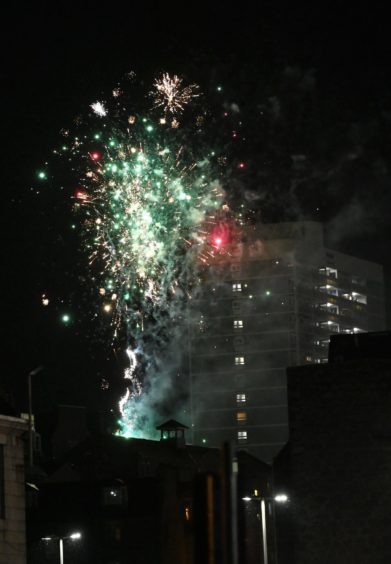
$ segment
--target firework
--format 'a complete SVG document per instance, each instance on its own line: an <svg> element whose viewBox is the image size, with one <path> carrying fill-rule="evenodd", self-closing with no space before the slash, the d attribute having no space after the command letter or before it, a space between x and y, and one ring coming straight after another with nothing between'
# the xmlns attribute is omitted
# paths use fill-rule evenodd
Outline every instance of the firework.
<svg viewBox="0 0 391 564"><path fill-rule="evenodd" d="M99 102L92 103L90 107L91 107L95 114L101 117L105 117L107 115L107 111L103 103L98 101Z"/></svg>
<svg viewBox="0 0 391 564"><path fill-rule="evenodd" d="M182 79L175 75L172 78L169 74L164 73L161 78L155 80L154 89L151 93L156 108L162 108L166 114L167 113L176 114L182 112L187 104L194 98L199 97L199 89L198 85L194 84L187 86L182 86Z"/></svg>
<svg viewBox="0 0 391 564"><path fill-rule="evenodd" d="M200 96L198 85L183 86L180 77L164 75L154 83L152 107L136 111L138 107L127 108L124 90L116 87L109 102L94 102L90 124L83 124L85 133L73 136L67 131L67 144L57 151L78 171L78 184L73 193L75 210L81 219L84 245L88 252L91 276L102 315L109 319L112 330L112 341L125 341L125 349L130 364L124 373L125 391L119 402L121 416L119 433L126 436L148 436L147 426L151 426L145 415L145 380L148 393L161 368L160 357L170 339L170 330L177 324L183 310L184 299L196 277L197 267L222 251L227 236L224 230L217 228L219 221L229 213L219 179L221 175L219 166L222 156L216 149L194 143L194 132L200 130L199 116L186 122L185 116L181 115L181 123L176 118L166 119L168 113L179 115ZM156 116L156 110L163 112Z"/></svg>

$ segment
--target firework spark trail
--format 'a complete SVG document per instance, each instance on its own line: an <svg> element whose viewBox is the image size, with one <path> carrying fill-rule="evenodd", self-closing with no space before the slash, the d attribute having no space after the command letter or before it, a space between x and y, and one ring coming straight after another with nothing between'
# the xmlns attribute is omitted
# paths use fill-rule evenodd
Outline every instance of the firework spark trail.
<svg viewBox="0 0 391 564"><path fill-rule="evenodd" d="M212 241L211 229L227 211L223 191L218 180L221 155L199 143L194 143L194 131L199 135L200 115L185 120L185 108L201 96L197 85L183 86L180 78L164 74L155 83L148 97L153 99L153 107L139 112L127 109L128 98L121 87L113 91L111 100L92 103L92 127L73 138L66 130L66 144L57 153L78 164L79 186L74 194L76 211L82 216L84 239L102 313L109 318L115 340L125 333L127 354L130 364L125 370L126 391L118 403L121 416L119 433L128 436L148 436L147 427L153 428L153 394L152 383L167 386L159 376L166 368L162 359L168 353L183 312L185 297L196 276L197 264L222 251L217 237ZM182 115L181 122L165 120L168 114Z"/></svg>
<svg viewBox="0 0 391 564"><path fill-rule="evenodd" d="M133 351L129 346L126 350L126 352L130 362L130 366L125 369L124 376L124 380L130 380L132 388L132 392L128 386L124 395L119 402L119 408L121 415L125 415L124 407L128 401L133 399L141 395L142 391L142 387L140 382L134 374L137 364L136 351Z"/></svg>

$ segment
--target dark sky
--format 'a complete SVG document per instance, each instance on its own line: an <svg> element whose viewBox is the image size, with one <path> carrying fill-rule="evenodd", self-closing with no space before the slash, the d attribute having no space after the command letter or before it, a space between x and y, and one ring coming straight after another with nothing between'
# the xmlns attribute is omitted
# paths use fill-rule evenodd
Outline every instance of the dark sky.
<svg viewBox="0 0 391 564"><path fill-rule="evenodd" d="M30 190L36 171L58 142L58 131L102 92L109 90L129 69L148 77L167 69L203 83L223 78L232 101L237 101L251 116L251 105L277 95L286 109L294 98L301 109L300 121L295 106L278 131L282 141L276 141L271 133L253 126L254 152L261 151L276 162L281 152L281 169L285 167L283 155L299 153L314 145L314 169L307 184L296 194L306 218L311 207L320 204L319 218L328 222L334 244L344 250L385 265L387 288L391 278L390 240L391 118L391 66L386 9L380 2L332 3L295 3L289 8L281 1L239 3L232 9L226 4L190 3L181 5L166 3L110 3L101 7L97 2L67 3L38 2L17 6L2 22L1 45L3 160L4 293L5 362L9 365L4 377L4 386L23 399L27 372L39 364L46 366L40 377L40 400L44 406L54 399L68 401L94 401L101 377L110 377L115 363L107 361L103 345L87 327L61 327L57 316L42 309L40 294L50 288L72 294L75 241L62 235L69 220L69 209L60 211L52 193L45 202L34 200ZM313 77L308 113L298 96L300 76ZM284 142L284 132L302 128L304 140L295 146L295 135L289 147ZM295 76L292 91L286 79L286 68L302 68ZM249 190L258 193L258 178L248 175ZM352 163L348 160L352 151L360 156Z"/></svg>

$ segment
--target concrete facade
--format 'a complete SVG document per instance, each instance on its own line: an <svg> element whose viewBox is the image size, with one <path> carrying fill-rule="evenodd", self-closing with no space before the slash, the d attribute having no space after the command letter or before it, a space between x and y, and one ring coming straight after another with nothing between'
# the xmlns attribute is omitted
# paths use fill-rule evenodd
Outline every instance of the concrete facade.
<svg viewBox="0 0 391 564"><path fill-rule="evenodd" d="M0 564L26 564L25 502L24 447L22 436L27 430L27 425L25 421L15 417L0 415L0 478L1 482L0 517Z"/></svg>
<svg viewBox="0 0 391 564"><path fill-rule="evenodd" d="M275 475L279 486L288 492L290 501L283 518L278 520L280 544L279 564L388 564L391 553L391 518L390 514L391 492L391 360L360 359L341 363L330 363L326 365L288 368L288 390L290 439L285 451L275 460Z"/></svg>
<svg viewBox="0 0 391 564"><path fill-rule="evenodd" d="M322 224L315 222L296 222L253 226L245 230L237 241L227 246L226 252L217 255L202 273L201 291L195 299L192 318L197 321L191 326L190 374L193 443L218 446L227 439L263 460L270 462L288 440L287 388L285 371L288 366L326 362L330 334L346 334L385 329L383 273L379 265L328 249L324 244Z"/></svg>

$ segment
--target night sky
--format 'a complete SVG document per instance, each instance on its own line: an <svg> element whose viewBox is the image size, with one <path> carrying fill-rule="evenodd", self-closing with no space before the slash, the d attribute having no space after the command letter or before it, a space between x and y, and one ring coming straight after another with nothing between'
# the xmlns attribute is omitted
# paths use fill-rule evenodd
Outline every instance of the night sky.
<svg viewBox="0 0 391 564"><path fill-rule="evenodd" d="M391 66L386 9L375 3L333 3L298 5L287 9L283 1L266 2L239 4L233 9L200 3L181 5L146 2L135 7L129 3L99 4L85 1L82 8L72 3L35 3L26 7L18 6L1 24L3 117L2 171L4 244L3 279L5 283L3 329L5 336L2 377L3 386L21 406L25 400L26 374L41 363L45 368L34 383L35 403L44 410L54 402L97 404L105 399L101 387L102 378L112 382L115 396L116 359L107 353L107 345L87 319L81 319L87 281L81 265L78 236L71 232L72 214L53 181L45 196L35 194L36 173L58 142L60 129L68 126L74 117L110 90L131 69L148 82L163 71L184 75L189 82L199 82L204 92L222 83L227 102L238 105L247 129L244 157L249 168L239 183L233 184L233 199L243 199L265 222L288 219L315 219L325 221L330 246L385 265L386 287L390 287L391 261L389 250L391 210ZM59 320L62 306L43 308L41 298L42 293L75 301L79 321L66 327ZM306 155L306 168L298 180L292 168L292 155Z"/></svg>

